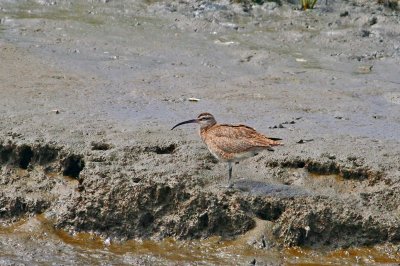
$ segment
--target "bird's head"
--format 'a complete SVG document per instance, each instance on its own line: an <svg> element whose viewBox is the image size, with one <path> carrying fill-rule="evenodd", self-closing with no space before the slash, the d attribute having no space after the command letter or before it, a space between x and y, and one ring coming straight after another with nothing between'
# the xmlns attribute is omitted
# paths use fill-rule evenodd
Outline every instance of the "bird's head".
<svg viewBox="0 0 400 266"><path fill-rule="evenodd" d="M212 126L216 124L216 121L213 115L209 113L202 113L195 119L193 119L182 122L175 125L171 130L181 125L191 123L195 123L200 124L201 129L202 128L206 128L210 126Z"/></svg>

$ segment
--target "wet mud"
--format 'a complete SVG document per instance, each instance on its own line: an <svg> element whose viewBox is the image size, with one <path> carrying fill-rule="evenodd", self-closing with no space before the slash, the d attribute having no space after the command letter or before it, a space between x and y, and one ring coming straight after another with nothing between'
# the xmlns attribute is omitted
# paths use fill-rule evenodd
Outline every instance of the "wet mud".
<svg viewBox="0 0 400 266"><path fill-rule="evenodd" d="M309 263L364 264L399 263L400 217L400 163L399 76L399 14L395 7L368 1L331 1L318 4L315 10L300 11L296 4L267 2L263 4L217 2L101 1L94 3L67 1L6 1L0 5L0 95L1 103L0 179L1 259L4 264L35 262L99 264L103 261L116 264L170 264L191 263L214 264L237 263L302 265ZM270 136L282 138L285 145L242 162L233 168L233 188L226 188L227 166L213 159L191 125L170 132L171 126L182 120L194 118L202 111L212 112L221 123L245 123ZM38 244L48 246L47 250L37 249Z"/></svg>
<svg viewBox="0 0 400 266"><path fill-rule="evenodd" d="M287 265L328 264L357 264L377 265L381 264L396 265L400 259L395 246L389 245L381 245L373 247L357 247L345 249L329 250L306 249L298 247L279 249L274 249L262 247L251 247L248 243L266 224L259 220L256 228L250 231L238 240L222 240L217 237L199 240L186 240L180 241L169 238L160 241L150 240L130 240L118 242L89 233L80 233L70 234L62 230L54 229L52 222L40 215L32 217L21 219L17 222L7 225L0 225L1 252L0 257L0 262L6 265L18 263L22 264L36 265L45 264L50 262L60 264L81 264L100 265L99 259L103 263L114 265L168 265L199 264L204 265L243 264L279 265L283 264Z"/></svg>

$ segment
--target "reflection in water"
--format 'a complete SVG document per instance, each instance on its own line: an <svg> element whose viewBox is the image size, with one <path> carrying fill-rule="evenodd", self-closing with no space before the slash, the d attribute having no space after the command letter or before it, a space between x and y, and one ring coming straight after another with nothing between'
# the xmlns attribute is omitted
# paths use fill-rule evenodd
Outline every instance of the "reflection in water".
<svg viewBox="0 0 400 266"><path fill-rule="evenodd" d="M0 255L1 261L14 262L20 261L20 257L28 254L33 261L41 261L35 257L35 250L40 246L46 245L45 249L40 248L41 252L36 255L47 259L44 261L56 263L70 262L72 257L75 263L91 263L95 264L108 263L128 264L139 261L143 263L143 258L147 258L146 262L155 262L165 264L199 263L204 264L237 264L243 265L255 260L264 264L307 265L326 264L341 265L358 263L368 265L400 263L400 254L395 247L389 245L376 247L343 249L329 251L301 248L297 247L280 250L269 250L255 248L248 244L249 239L246 235L237 240L222 240L217 237L202 240L178 241L171 239L166 239L161 241L151 240L130 240L122 242L109 241L90 233L79 233L72 235L62 230L53 229L51 222L41 215L32 218L19 221L9 225L0 225L0 243L13 243L12 238L19 244L23 238L26 245L21 249L0 249Z"/></svg>

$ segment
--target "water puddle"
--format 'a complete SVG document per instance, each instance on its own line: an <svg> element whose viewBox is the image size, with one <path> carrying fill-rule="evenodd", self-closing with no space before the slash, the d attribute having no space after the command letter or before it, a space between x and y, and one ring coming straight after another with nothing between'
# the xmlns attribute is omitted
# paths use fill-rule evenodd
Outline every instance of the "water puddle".
<svg viewBox="0 0 400 266"><path fill-rule="evenodd" d="M5 5L5 14L9 15L16 19L37 19L39 18L44 19L67 20L81 21L86 23L95 25L102 24L100 20L95 16L91 15L87 16L89 11L87 6L78 3L73 5L69 5L64 7L56 6L58 7L51 7L31 1L25 1L18 4Z"/></svg>
<svg viewBox="0 0 400 266"><path fill-rule="evenodd" d="M353 264L362 265L383 265L381 264L389 265L398 264L400 261L400 254L395 247L388 246L382 246L378 247L366 247L360 248L342 249L331 251L317 251L309 249L292 248L285 250L286 258L286 265L355 265Z"/></svg>
<svg viewBox="0 0 400 266"><path fill-rule="evenodd" d="M264 264L307 265L339 265L360 264L371 265L400 263L400 253L394 246L367 247L335 250L329 251L295 247L281 250L256 248L248 244L252 231L237 240L223 240L218 237L213 237L201 240L179 241L172 239L167 239L159 241L153 240L131 240L120 242L102 238L96 235L88 233L79 233L72 235L62 230L54 229L50 221L41 214L34 217L21 220L11 224L0 225L0 237L1 243L9 243L18 242L24 247L20 249L0 249L0 256L3 261L14 262L19 261L21 256L25 256L24 252L29 252L32 260L36 262L45 260L39 252L35 258L35 249L46 243L46 257L55 262L67 262L73 259L75 263L86 263L90 262L96 264L107 263L130 264L123 262L133 261L145 258L165 264L181 265L187 263L193 263L203 265L226 265L230 264L243 265L255 261ZM21 239L25 240L23 245Z"/></svg>

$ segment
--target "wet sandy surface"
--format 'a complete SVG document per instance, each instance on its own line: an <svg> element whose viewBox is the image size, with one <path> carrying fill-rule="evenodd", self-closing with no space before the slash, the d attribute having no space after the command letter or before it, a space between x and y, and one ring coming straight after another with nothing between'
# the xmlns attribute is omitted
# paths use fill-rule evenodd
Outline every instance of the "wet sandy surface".
<svg viewBox="0 0 400 266"><path fill-rule="evenodd" d="M273 8L270 3L247 10L246 6L207 2L197 3L130 2L110 1L92 3L33 1L22 2L4 1L0 8L0 108L2 141L1 152L2 219L9 220L33 213L43 213L56 227L71 231L96 232L106 239L156 238L173 237L184 239L214 236L232 237L246 232L255 226L254 216L272 222L271 246L299 245L317 248L317 256L311 250L271 251L277 262L290 253L287 263L297 263L297 252L304 254L304 260L318 260L321 247L346 247L397 242L400 237L399 220L400 123L399 26L398 12L363 1L346 4L334 0L328 8L322 4L315 11L302 12L287 4ZM232 192L220 187L227 173L226 166L211 159L192 126L170 131L171 126L205 111L213 113L219 122L247 124L268 135L284 139L285 146L272 153L265 153L234 166L235 187ZM151 254L118 255L100 248L84 247L56 238L51 241L51 252L68 247L73 254L91 250L81 263L96 263L104 250L114 263L133 263L137 260L147 263L165 263L170 258ZM32 247L36 245L35 239L27 249L9 253L7 263L18 260L18 254L33 253L32 258L45 255ZM395 248L384 254L381 258L399 260ZM20 245L20 240L4 235L3 241ZM74 182L61 176L77 172ZM367 259L374 251L359 250ZM262 243L260 233L252 246ZM351 255L348 263L355 263L356 255ZM66 254L63 263L75 256ZM192 97L199 98L198 102L188 101ZM347 253L336 252L343 259ZM154 194L160 202L153 203ZM227 254L236 253L228 248ZM163 203L170 200L173 206Z"/></svg>

